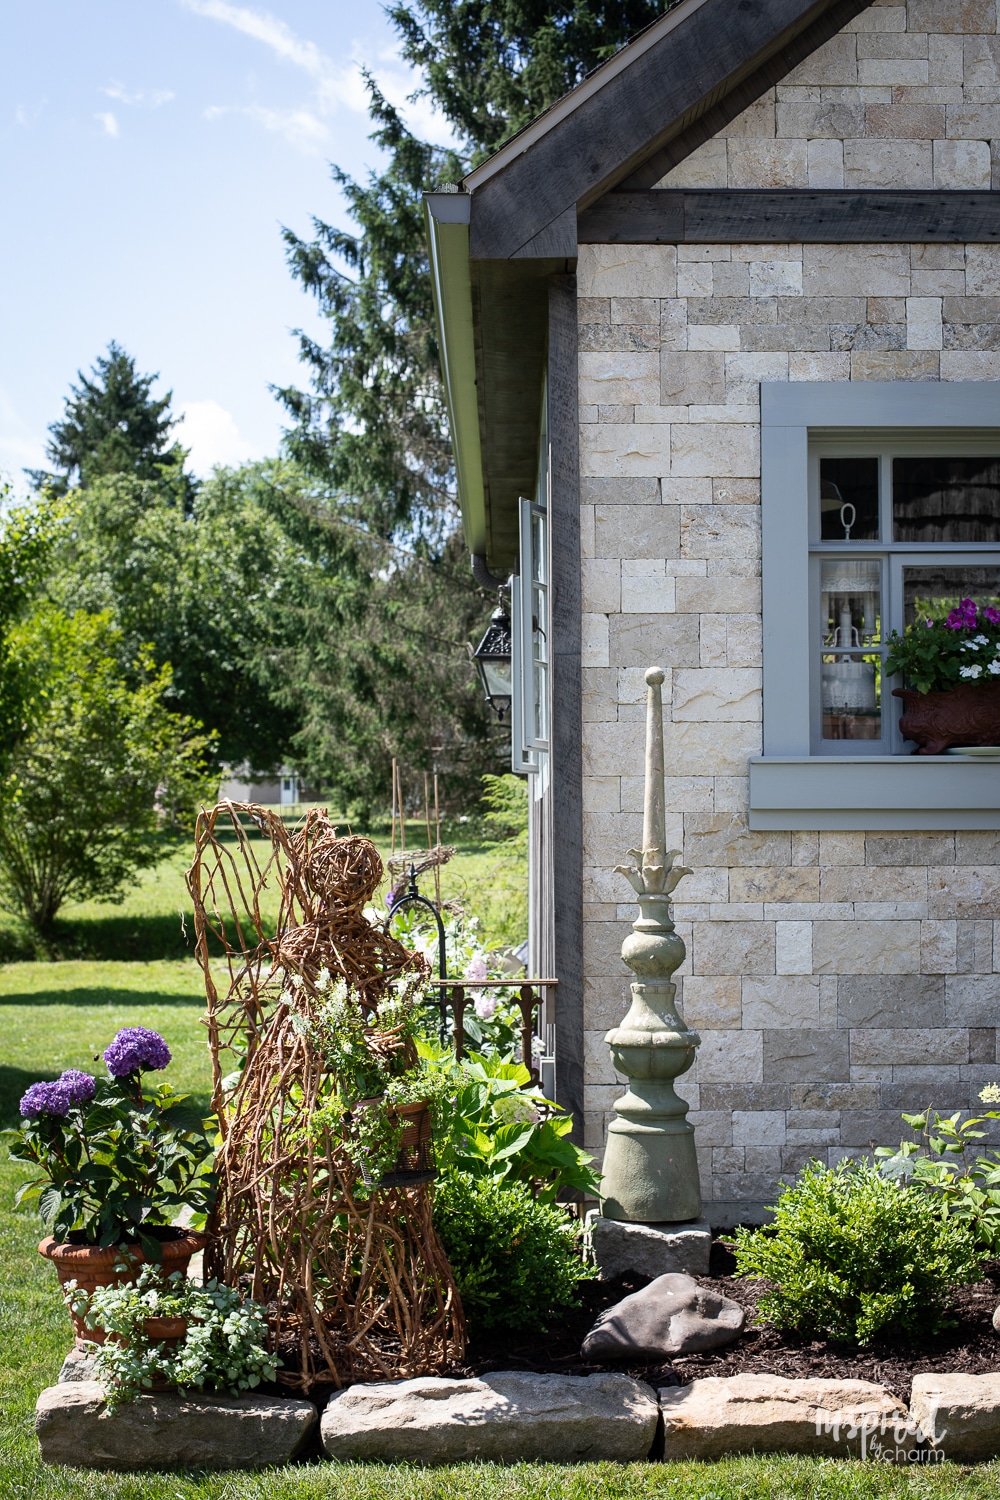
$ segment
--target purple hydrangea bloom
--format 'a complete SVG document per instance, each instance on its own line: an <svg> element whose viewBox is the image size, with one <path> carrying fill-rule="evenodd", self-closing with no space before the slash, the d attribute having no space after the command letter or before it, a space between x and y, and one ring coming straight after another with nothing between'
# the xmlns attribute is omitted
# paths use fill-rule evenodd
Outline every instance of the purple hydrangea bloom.
<svg viewBox="0 0 1000 1500"><path fill-rule="evenodd" d="M88 1103L93 1100L96 1090L96 1080L86 1072L74 1069L63 1071L58 1083L65 1090L71 1103L79 1105Z"/></svg>
<svg viewBox="0 0 1000 1500"><path fill-rule="evenodd" d="M143 1027L129 1027L119 1031L103 1055L109 1071L115 1077L124 1077L133 1073L149 1069L158 1070L165 1068L171 1060L170 1050L163 1038L156 1032Z"/></svg>
<svg viewBox="0 0 1000 1500"><path fill-rule="evenodd" d="M63 1086L61 1080L56 1082L38 1082L30 1086L22 1097L19 1106L22 1117L32 1119L45 1115L64 1117L68 1115L71 1103L68 1092Z"/></svg>

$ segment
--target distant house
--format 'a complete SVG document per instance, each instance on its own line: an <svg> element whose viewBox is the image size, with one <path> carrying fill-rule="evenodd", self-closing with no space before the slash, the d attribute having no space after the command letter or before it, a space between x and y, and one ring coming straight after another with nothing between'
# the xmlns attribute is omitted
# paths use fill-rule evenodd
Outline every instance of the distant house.
<svg viewBox="0 0 1000 1500"><path fill-rule="evenodd" d="M226 777L220 789L220 799L256 803L266 806L296 806L306 799L306 794L297 775L284 766L276 773L262 776L247 767L226 767Z"/></svg>
<svg viewBox="0 0 1000 1500"><path fill-rule="evenodd" d="M687 945L681 1005L703 1039L696 1066L682 1081L696 1127L707 1212L719 1224L753 1215L811 1154L835 1158L899 1138L901 1108L960 1108L997 1074L1000 766L945 756L911 758L881 666L888 628L901 628L926 601L1000 595L1000 199L993 189L1000 145L1000 47L995 0L684 0L427 210L444 364L468 547L497 575L513 574L514 673L513 766L531 781L531 972L557 975L557 1088L599 1151L617 1084L602 1036L621 1015L627 974L617 955L635 906L613 867L640 837L644 667L665 667L668 834L695 872L679 889L676 916Z"/></svg>

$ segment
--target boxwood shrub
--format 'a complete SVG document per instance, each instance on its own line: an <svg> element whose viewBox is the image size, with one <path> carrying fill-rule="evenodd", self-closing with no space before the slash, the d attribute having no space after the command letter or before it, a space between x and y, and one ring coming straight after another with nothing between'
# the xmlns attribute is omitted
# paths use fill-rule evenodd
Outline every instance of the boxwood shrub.
<svg viewBox="0 0 1000 1500"><path fill-rule="evenodd" d="M887 1180L870 1163L843 1161L834 1168L811 1162L777 1199L774 1224L758 1230L738 1229L734 1240L738 1276L765 1278L768 1283L758 1303L759 1315L775 1325L809 1335L863 1345L881 1333L912 1339L945 1327L950 1294L956 1287L980 1279L983 1257L967 1227L957 1220L942 1218L935 1203L919 1189Z"/></svg>

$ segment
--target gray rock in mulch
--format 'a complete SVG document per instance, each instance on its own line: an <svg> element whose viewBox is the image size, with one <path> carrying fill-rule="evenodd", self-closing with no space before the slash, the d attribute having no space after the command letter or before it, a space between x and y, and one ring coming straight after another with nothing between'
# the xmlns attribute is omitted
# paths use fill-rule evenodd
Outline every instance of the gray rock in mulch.
<svg viewBox="0 0 1000 1500"><path fill-rule="evenodd" d="M588 1460L632 1461L647 1458L657 1429L658 1406L651 1388L619 1373L581 1377L506 1370L471 1379L422 1377L391 1383L352 1386L332 1397L321 1418L323 1449L333 1459L445 1463L469 1460L574 1462Z"/></svg>
<svg viewBox="0 0 1000 1500"><path fill-rule="evenodd" d="M998 1333L1000 1333L1000 1305L995 1310L992 1319L992 1323L994 1330Z"/></svg>
<svg viewBox="0 0 1000 1500"><path fill-rule="evenodd" d="M664 1460L709 1459L755 1452L780 1452L834 1457L895 1455L897 1427L905 1450L913 1446L906 1407L884 1387L863 1380L789 1379L763 1374L744 1374L731 1377L698 1379L686 1386L660 1389L659 1396L664 1423Z"/></svg>
<svg viewBox="0 0 1000 1500"><path fill-rule="evenodd" d="M700 1285L691 1276L667 1273L603 1312L583 1341L581 1352L585 1358L665 1357L707 1351L733 1342L742 1333L746 1313L736 1302Z"/></svg>
<svg viewBox="0 0 1000 1500"><path fill-rule="evenodd" d="M922 1373L914 1376L910 1404L911 1415L934 1451L947 1459L962 1463L989 1459L1000 1455L1000 1374Z"/></svg>
<svg viewBox="0 0 1000 1500"><path fill-rule="evenodd" d="M313 1404L304 1400L254 1395L239 1398L205 1394L196 1398L169 1392L149 1394L113 1412L109 1411L102 1386L95 1381L71 1381L44 1389L37 1403L35 1426L44 1463L113 1470L134 1470L162 1468L252 1469L285 1464L301 1454L318 1418Z"/></svg>
<svg viewBox="0 0 1000 1500"><path fill-rule="evenodd" d="M711 1229L705 1221L671 1224L646 1224L612 1220L595 1213L587 1216L594 1254L602 1280L611 1280L629 1272L654 1277L669 1273L708 1275L711 1244Z"/></svg>

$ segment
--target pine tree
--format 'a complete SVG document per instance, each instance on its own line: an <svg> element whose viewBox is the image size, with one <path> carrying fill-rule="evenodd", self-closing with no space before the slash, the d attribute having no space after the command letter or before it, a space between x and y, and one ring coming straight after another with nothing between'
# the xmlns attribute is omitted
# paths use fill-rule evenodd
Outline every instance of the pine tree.
<svg viewBox="0 0 1000 1500"><path fill-rule="evenodd" d="M36 489L47 488L64 494L74 483L83 487L110 475L127 474L146 481L157 481L177 492L186 504L190 499L191 480L183 473L187 452L177 443L170 444L170 433L178 420L170 415L172 392L157 400L149 394L159 375L138 375L134 360L114 341L109 342L107 356L99 356L89 377L78 371L79 385L71 385L71 396L66 399L64 419L51 424L46 454L57 472L27 471Z"/></svg>

